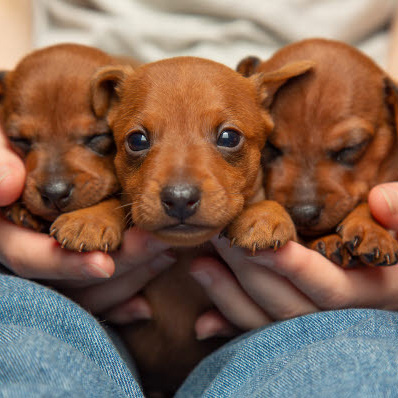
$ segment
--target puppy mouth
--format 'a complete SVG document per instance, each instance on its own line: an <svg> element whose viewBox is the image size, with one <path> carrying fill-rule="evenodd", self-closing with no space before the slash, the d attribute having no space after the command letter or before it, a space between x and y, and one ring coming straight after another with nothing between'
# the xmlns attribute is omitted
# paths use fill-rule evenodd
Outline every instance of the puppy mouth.
<svg viewBox="0 0 398 398"><path fill-rule="evenodd" d="M167 233L171 233L178 232L194 234L193 233L203 232L210 229L213 229L213 227L209 226L200 225L196 224L178 223L179 224L175 224L164 227L158 230L158 232Z"/></svg>

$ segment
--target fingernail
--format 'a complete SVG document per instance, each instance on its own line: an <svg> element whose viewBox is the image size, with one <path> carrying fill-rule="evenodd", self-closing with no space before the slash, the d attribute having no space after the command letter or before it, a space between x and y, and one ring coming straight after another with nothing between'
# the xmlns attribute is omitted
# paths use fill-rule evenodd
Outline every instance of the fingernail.
<svg viewBox="0 0 398 398"><path fill-rule="evenodd" d="M394 214L398 213L398 194L397 190L391 188L385 187L380 187L379 189L381 193L386 201L388 206L391 213Z"/></svg>
<svg viewBox="0 0 398 398"><path fill-rule="evenodd" d="M106 278L110 278L111 275L101 268L96 264L90 263L86 264L83 264L82 269L83 274L87 277L90 278L100 278L104 279Z"/></svg>
<svg viewBox="0 0 398 398"><path fill-rule="evenodd" d="M162 271L166 269L176 262L176 257L169 253L162 253L154 260L150 263L149 264L149 268L156 272L157 273Z"/></svg>
<svg viewBox="0 0 398 398"><path fill-rule="evenodd" d="M145 309L133 309L130 314L131 318L130 319L131 321L148 320L152 319L152 314L149 310Z"/></svg>
<svg viewBox="0 0 398 398"><path fill-rule="evenodd" d="M198 332L196 335L196 339L200 341L215 337L231 337L237 334L230 328L223 328L221 329L215 330L200 334Z"/></svg>
<svg viewBox="0 0 398 398"><path fill-rule="evenodd" d="M171 245L155 238L151 238L151 237L147 240L146 244L146 248L148 252L160 252L165 250L171 247Z"/></svg>
<svg viewBox="0 0 398 398"><path fill-rule="evenodd" d="M8 167L4 166L2 167L0 167L0 184L9 176L11 175L11 171Z"/></svg>
<svg viewBox="0 0 398 398"><path fill-rule="evenodd" d="M213 281L211 277L207 272L201 271L192 271L194 272L190 272L190 273L195 280L200 284L205 287L210 287Z"/></svg>
<svg viewBox="0 0 398 398"><path fill-rule="evenodd" d="M246 256L247 261L249 261L253 263L270 267L273 267L275 264L274 253L268 253L264 252L262 253L258 253L258 255L254 256L248 255L250 256Z"/></svg>

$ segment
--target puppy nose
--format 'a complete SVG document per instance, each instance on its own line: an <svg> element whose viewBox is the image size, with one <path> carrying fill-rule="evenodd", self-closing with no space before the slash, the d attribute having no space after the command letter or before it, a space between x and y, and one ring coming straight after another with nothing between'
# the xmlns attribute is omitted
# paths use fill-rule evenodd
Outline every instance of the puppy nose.
<svg viewBox="0 0 398 398"><path fill-rule="evenodd" d="M304 205L300 205L294 206L289 208L289 213L290 213L295 224L299 226L303 226L308 227L316 225L318 222L321 214L322 208L321 206L312 204L308 204Z"/></svg>
<svg viewBox="0 0 398 398"><path fill-rule="evenodd" d="M165 187L161 192L160 196L162 204L166 213L171 217L179 219L181 222L194 214L198 209L201 196L200 189L196 186L188 184L182 184L178 185L170 185Z"/></svg>
<svg viewBox="0 0 398 398"><path fill-rule="evenodd" d="M66 207L70 201L73 188L73 185L65 181L59 180L57 181L52 181L45 184L41 187L39 189L41 195L44 203L47 207L55 207L60 210Z"/></svg>

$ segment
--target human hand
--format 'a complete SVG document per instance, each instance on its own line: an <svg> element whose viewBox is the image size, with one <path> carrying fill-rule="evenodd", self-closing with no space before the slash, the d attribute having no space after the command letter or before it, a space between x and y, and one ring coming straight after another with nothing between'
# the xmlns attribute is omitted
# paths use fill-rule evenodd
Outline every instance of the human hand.
<svg viewBox="0 0 398 398"><path fill-rule="evenodd" d="M229 266L229 268L215 259L205 258L196 259L191 268L191 273L202 285L223 316L213 312L205 314L198 319L196 326L197 335L202 338L231 332L231 323L242 330L253 329L273 321L286 319L321 310L329 310L352 307L368 307L394 310L398 309L398 267L389 267L342 269L319 254L294 242L290 242L277 252L267 251L258 252L254 258L247 252L238 248L230 248L227 239L219 240L215 238L213 242L216 249ZM369 197L369 205L374 217L387 228L398 231L398 183L379 185L371 191Z"/></svg>

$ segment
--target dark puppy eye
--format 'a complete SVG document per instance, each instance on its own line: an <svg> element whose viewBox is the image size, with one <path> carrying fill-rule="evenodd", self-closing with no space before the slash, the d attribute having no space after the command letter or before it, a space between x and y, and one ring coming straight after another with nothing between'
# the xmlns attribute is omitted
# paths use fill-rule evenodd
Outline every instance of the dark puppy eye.
<svg viewBox="0 0 398 398"><path fill-rule="evenodd" d="M145 150L149 149L150 145L149 139L145 133L140 131L136 131L129 134L126 139L126 145L130 151L137 152L145 151Z"/></svg>
<svg viewBox="0 0 398 398"><path fill-rule="evenodd" d="M15 149L21 151L25 154L29 152L31 148L32 144L30 140L25 138L17 137L9 137L11 144Z"/></svg>
<svg viewBox="0 0 398 398"><path fill-rule="evenodd" d="M238 146L241 141L241 136L237 131L229 129L228 129L221 131L221 132L218 137L217 142L217 146L221 147L234 148Z"/></svg>
<svg viewBox="0 0 398 398"><path fill-rule="evenodd" d="M363 154L369 142L369 139L355 145L345 147L337 151L329 151L330 158L336 162L346 165L350 166L356 163L360 158Z"/></svg>
<svg viewBox="0 0 398 398"><path fill-rule="evenodd" d="M264 146L262 157L263 161L268 163L273 161L282 156L283 155L283 151L279 148L269 141L267 141L265 147Z"/></svg>
<svg viewBox="0 0 398 398"><path fill-rule="evenodd" d="M115 147L112 133L106 133L104 134L99 134L90 136L86 138L85 145L90 149L100 155L104 156L108 155L114 151Z"/></svg>

